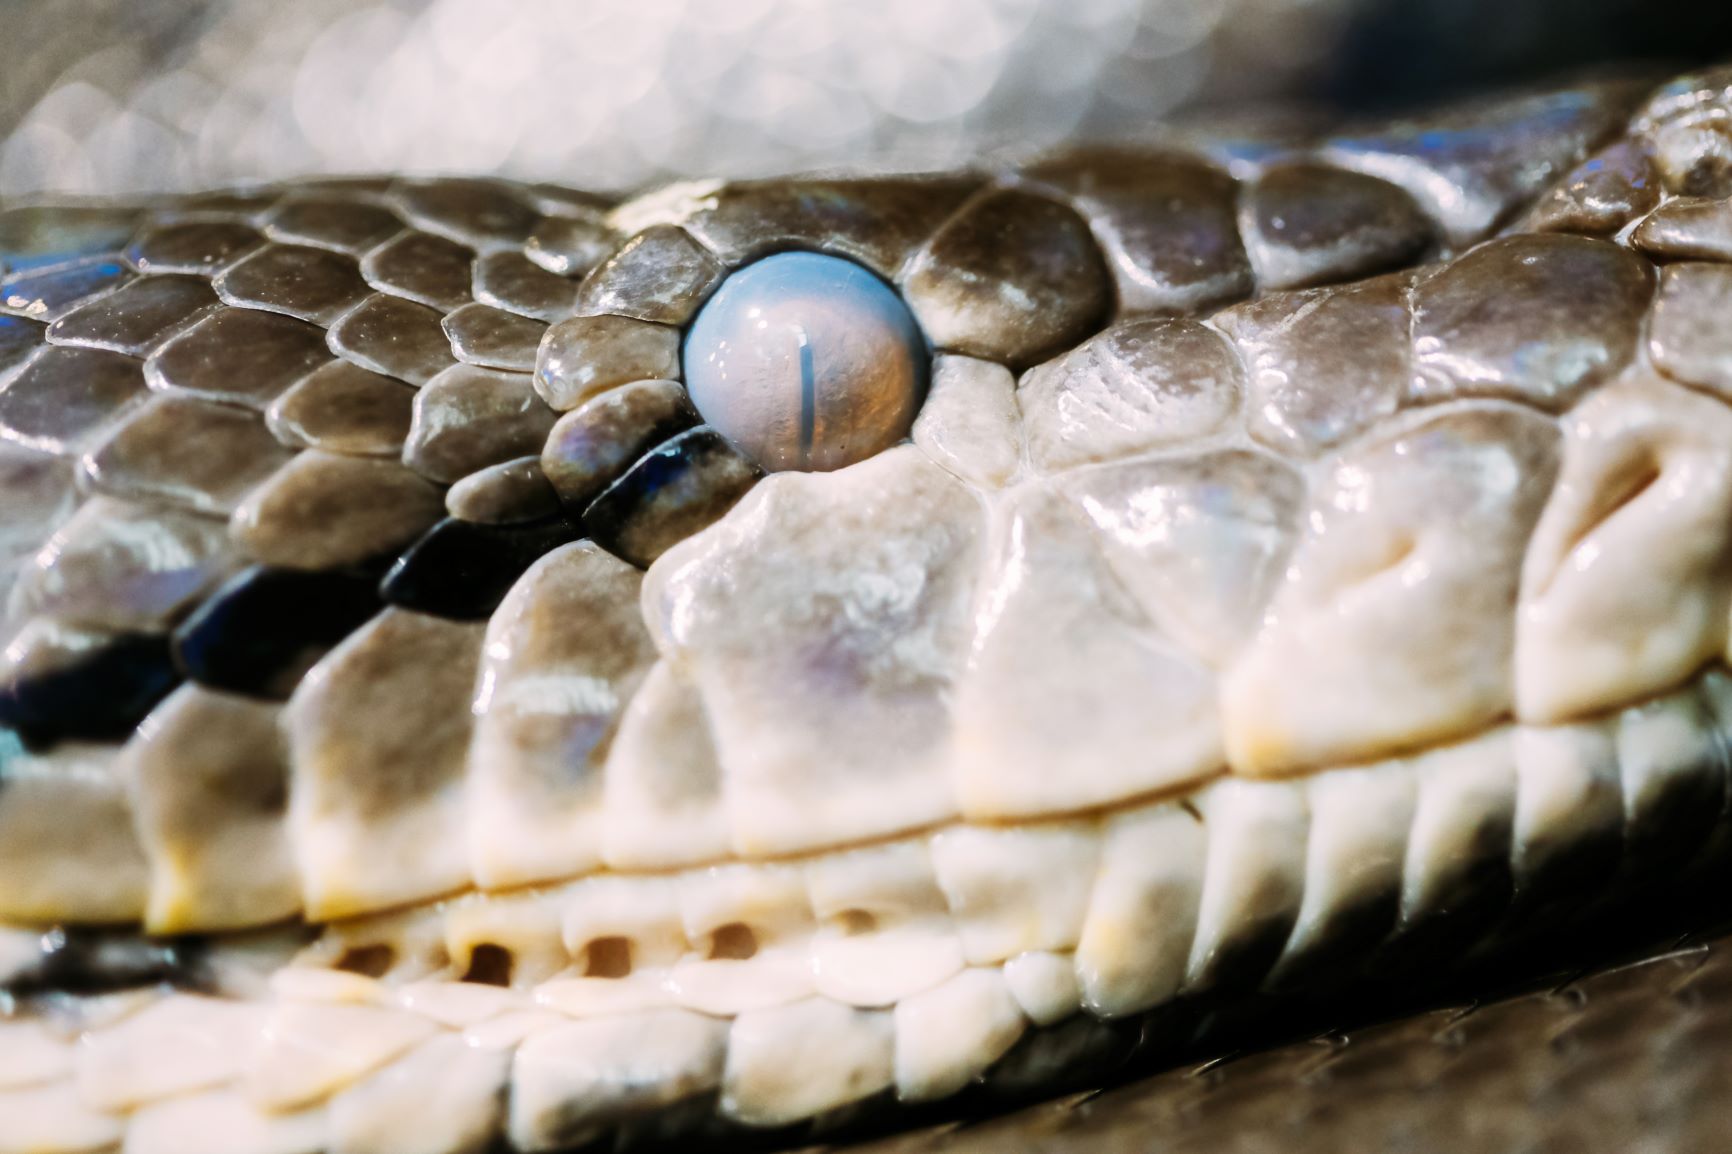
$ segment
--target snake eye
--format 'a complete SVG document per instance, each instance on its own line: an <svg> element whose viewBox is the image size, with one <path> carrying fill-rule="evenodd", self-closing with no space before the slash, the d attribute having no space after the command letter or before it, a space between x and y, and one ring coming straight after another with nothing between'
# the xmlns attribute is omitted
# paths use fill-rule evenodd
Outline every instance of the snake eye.
<svg viewBox="0 0 1732 1154"><path fill-rule="evenodd" d="M731 275L699 312L684 342L684 373L690 396L704 419L766 470L830 471L858 462L905 438L927 390L928 357L925 343L906 305L890 287L862 267L844 259L803 251L769 256Z"/></svg>

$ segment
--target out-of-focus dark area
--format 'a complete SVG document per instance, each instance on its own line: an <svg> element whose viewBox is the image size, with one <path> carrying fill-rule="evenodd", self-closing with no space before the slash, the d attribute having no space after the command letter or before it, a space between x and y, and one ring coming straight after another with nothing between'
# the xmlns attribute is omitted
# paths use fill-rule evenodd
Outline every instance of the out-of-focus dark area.
<svg viewBox="0 0 1732 1154"><path fill-rule="evenodd" d="M1440 100L1478 88L1519 83L1563 72L1633 61L1682 67L1723 59L1732 53L1732 5L1714 0L1365 0L1347 5L1335 50L1317 74L1319 95L1334 105L1383 109Z"/></svg>
<svg viewBox="0 0 1732 1154"><path fill-rule="evenodd" d="M740 175L821 167L914 168L952 165L997 148L1034 149L1063 139L1137 136L1176 111L1225 103L1301 101L1374 112L1617 61L1693 63L1732 55L1732 4L1719 0L888 0L863 5L835 0L362 0L4 0L8 34L0 51L0 194L142 192L339 170L490 171L611 188L689 174Z"/></svg>

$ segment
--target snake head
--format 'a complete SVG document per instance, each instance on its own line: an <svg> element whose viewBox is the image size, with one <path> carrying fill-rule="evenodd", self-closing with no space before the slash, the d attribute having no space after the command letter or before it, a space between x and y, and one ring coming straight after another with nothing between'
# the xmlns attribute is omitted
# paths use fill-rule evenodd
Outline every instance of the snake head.
<svg viewBox="0 0 1732 1154"><path fill-rule="evenodd" d="M0 1012L0 1147L28 1121L33 1148L177 1151L208 1133L261 1134L259 1149L410 1149L407 1134L546 1150L605 1139L803 1141L856 1112L1103 1077L1140 1045L1179 1047L1291 990L1351 987L1360 967L1420 961L1446 972L1541 900L1577 915L1644 898L1711 839L1725 806L1732 591L1732 425L1725 203L1704 200L1720 161L1705 126L1729 107L1723 75L1646 93L1626 83L1573 87L1296 141L1176 135L1156 150L1081 149L973 172L686 183L625 199L495 180L360 178L233 190L128 208L36 207L0 212Z"/></svg>

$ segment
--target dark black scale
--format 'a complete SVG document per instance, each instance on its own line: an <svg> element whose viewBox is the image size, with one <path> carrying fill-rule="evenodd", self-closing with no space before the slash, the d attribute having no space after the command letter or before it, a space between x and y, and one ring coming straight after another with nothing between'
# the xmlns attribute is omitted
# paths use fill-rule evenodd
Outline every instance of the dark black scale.
<svg viewBox="0 0 1732 1154"><path fill-rule="evenodd" d="M188 678L208 687L272 699L286 699L307 670L321 657L380 609L377 570L301 571L257 565L234 576L213 593L173 632L174 657Z"/></svg>
<svg viewBox="0 0 1732 1154"><path fill-rule="evenodd" d="M96 740L124 738L181 681L166 636L122 633L57 667L0 684L0 726L12 727L30 739L77 738Z"/></svg>
<svg viewBox="0 0 1732 1154"><path fill-rule="evenodd" d="M450 518L440 521L403 554L380 584L383 599L402 608L456 619L483 619L493 612L519 577L540 557L562 545L582 538L580 526L564 516L512 524L484 524Z"/></svg>
<svg viewBox="0 0 1732 1154"><path fill-rule="evenodd" d="M39 322L16 316L0 315L0 374L21 363L42 343L45 326Z"/></svg>
<svg viewBox="0 0 1732 1154"><path fill-rule="evenodd" d="M0 985L0 992L21 998L41 993L92 995L164 985L196 991L212 984L204 964L206 948L203 938L151 939L133 932L75 928L55 928L43 934L35 962L7 975Z"/></svg>
<svg viewBox="0 0 1732 1154"><path fill-rule="evenodd" d="M595 542L630 563L647 568L662 552L720 519L764 474L709 425L699 425L678 435L643 456L586 508L583 517L584 528Z"/></svg>

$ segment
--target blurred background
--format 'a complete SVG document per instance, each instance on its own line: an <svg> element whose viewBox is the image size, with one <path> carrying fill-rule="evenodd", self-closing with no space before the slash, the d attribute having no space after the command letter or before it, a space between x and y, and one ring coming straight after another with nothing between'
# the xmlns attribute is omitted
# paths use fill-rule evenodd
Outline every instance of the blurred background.
<svg viewBox="0 0 1732 1154"><path fill-rule="evenodd" d="M677 175L747 175L836 166L882 169L943 167L1004 146L1030 150L1067 138L1135 137L1160 118L1242 101L1381 111L1630 57L1689 64L1732 55L1730 0L368 0L0 0L8 35L0 49L0 198L47 191L95 194L183 189L320 172L493 172L615 190Z"/></svg>

